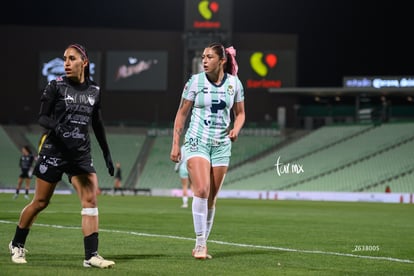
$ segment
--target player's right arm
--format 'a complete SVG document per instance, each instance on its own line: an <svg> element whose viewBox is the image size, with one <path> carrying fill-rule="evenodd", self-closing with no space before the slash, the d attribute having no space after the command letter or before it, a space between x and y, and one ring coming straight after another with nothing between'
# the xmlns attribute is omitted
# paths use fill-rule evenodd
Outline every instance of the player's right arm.
<svg viewBox="0 0 414 276"><path fill-rule="evenodd" d="M185 100L187 99L182 98L181 101L180 105L175 118L174 125L173 136L172 147L170 157L171 160L175 162L179 162L181 158L181 151L180 144L181 146L180 140L183 133L186 120L190 112L193 105L193 101Z"/></svg>
<svg viewBox="0 0 414 276"><path fill-rule="evenodd" d="M39 117L38 121L41 126L49 130L53 130L57 127L57 122L55 118L54 119L52 114L55 102L56 92L56 81L51 81L46 87L43 92L40 101L40 108Z"/></svg>

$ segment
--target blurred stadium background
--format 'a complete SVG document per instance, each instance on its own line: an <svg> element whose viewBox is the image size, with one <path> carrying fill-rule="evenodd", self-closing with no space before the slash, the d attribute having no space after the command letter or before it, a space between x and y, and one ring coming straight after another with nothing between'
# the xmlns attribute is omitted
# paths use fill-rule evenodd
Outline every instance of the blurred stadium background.
<svg viewBox="0 0 414 276"><path fill-rule="evenodd" d="M414 157L411 152L414 147L414 122L389 122L380 124L365 123L361 124L333 124L310 130L299 129L279 131L267 128L245 128L238 141L233 144L233 159L221 192L228 190L254 191L351 192L384 193L386 186L390 186L393 193L414 193ZM108 127L108 140L113 153L113 160L122 163L124 179L124 188L137 192L151 192L160 195L174 195L174 191L180 188L178 175L173 170L174 165L169 159L171 140L171 128L115 127ZM19 145L30 144L35 150L42 130L35 125L24 126L4 125L0 129L1 142L0 147L2 153L0 159L1 168L0 189L10 192L14 191L19 170L17 165L20 154ZM113 186L113 179L108 175L97 140L93 138L93 154L100 181L101 190L110 190ZM65 192L73 190L66 179L57 187Z"/></svg>
<svg viewBox="0 0 414 276"><path fill-rule="evenodd" d="M0 24L0 34L8 40L0 45L0 51L5 53L2 79L4 104L0 110L0 190L13 193L19 172L18 163L21 146L27 144L36 149L41 132L37 122L40 93L47 81L62 73L61 52L67 44L78 42L87 46L93 65L93 77L101 85L104 117L114 161L122 163L124 187L131 190L169 195L181 186L169 158L172 125L185 79L200 70L199 61L200 50L212 41L219 41L226 45L236 45L240 69L239 76L245 88L247 121L238 142L234 143L232 162L222 191L278 191L368 193L384 193L386 186L390 186L392 193L414 194L414 101L414 77L405 72L393 75L381 75L384 69L362 75L351 72L343 76L342 83L334 87L300 87L304 69L301 65L301 40L297 33L273 33L233 32L233 1L218 0L214 1L199 1L182 1L185 21L181 31L138 30L133 28L120 28L55 26L51 24ZM111 189L114 181L107 173L97 142L93 140L93 154L102 190ZM61 191L72 191L65 178L57 188ZM122 75L122 68L135 73ZM327 44L326 48L336 48L335 44ZM334 66L341 67L340 59Z"/></svg>

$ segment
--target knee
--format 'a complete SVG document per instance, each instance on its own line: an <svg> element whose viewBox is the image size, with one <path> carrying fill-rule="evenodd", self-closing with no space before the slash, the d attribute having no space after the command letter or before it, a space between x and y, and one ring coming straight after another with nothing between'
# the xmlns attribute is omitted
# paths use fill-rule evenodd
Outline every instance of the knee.
<svg viewBox="0 0 414 276"><path fill-rule="evenodd" d="M96 197L91 196L89 197L84 198L84 200L82 200L90 206L95 206L96 204Z"/></svg>
<svg viewBox="0 0 414 276"><path fill-rule="evenodd" d="M32 202L32 206L39 212L46 208L49 205L50 201L46 200L35 200Z"/></svg>
<svg viewBox="0 0 414 276"><path fill-rule="evenodd" d="M193 193L197 196L198 196L202 198L208 198L209 194L209 188L207 187L199 187L196 189L194 189Z"/></svg>
<svg viewBox="0 0 414 276"><path fill-rule="evenodd" d="M91 208L96 207L97 203L96 196L95 194L90 194L83 196L81 200L82 201L82 205L85 209L85 207Z"/></svg>

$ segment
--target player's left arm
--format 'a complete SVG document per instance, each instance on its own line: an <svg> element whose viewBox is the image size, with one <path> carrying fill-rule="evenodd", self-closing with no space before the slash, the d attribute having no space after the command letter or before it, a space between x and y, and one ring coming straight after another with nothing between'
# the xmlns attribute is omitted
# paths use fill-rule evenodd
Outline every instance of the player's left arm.
<svg viewBox="0 0 414 276"><path fill-rule="evenodd" d="M230 131L229 134L229 138L230 138L232 142L236 141L240 132L240 131L244 124L245 120L245 114L244 101L239 101L241 102L236 102L233 107L234 118L234 123L233 127Z"/></svg>
<svg viewBox="0 0 414 276"><path fill-rule="evenodd" d="M98 106L94 111L92 115L92 127L99 145L103 153L103 156L110 175L113 176L114 174L114 167L110 151L107 140L104 126L102 117L101 110Z"/></svg>

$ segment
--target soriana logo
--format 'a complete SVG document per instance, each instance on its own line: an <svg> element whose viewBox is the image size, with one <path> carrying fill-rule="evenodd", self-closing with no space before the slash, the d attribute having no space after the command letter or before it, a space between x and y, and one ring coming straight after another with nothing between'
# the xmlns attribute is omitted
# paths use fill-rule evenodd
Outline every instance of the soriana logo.
<svg viewBox="0 0 414 276"><path fill-rule="evenodd" d="M216 2L210 2L207 0L202 0L198 5L198 10L200 14L203 18L207 20L211 20L213 13L217 13L217 12L219 9L219 4Z"/></svg>
<svg viewBox="0 0 414 276"><path fill-rule="evenodd" d="M247 79L247 88L280 88L282 83L281 84L281 80L273 80L268 77L272 74L277 66L278 62L278 57L276 54L272 53L254 52L250 57L250 66L253 71L260 79Z"/></svg>
<svg viewBox="0 0 414 276"><path fill-rule="evenodd" d="M268 71L276 66L277 62L277 57L276 55L272 53L264 55L262 52L255 52L251 55L250 60L250 64L253 71L257 73L259 76L264 77L268 74Z"/></svg>
<svg viewBox="0 0 414 276"><path fill-rule="evenodd" d="M214 1L203 0L199 2L198 7L198 11L201 16L204 20L201 21L197 20L194 21L193 26L194 28L199 29L205 28L210 29L218 29L222 26L220 21L215 21L214 19L214 15L218 13L220 8L219 3Z"/></svg>

